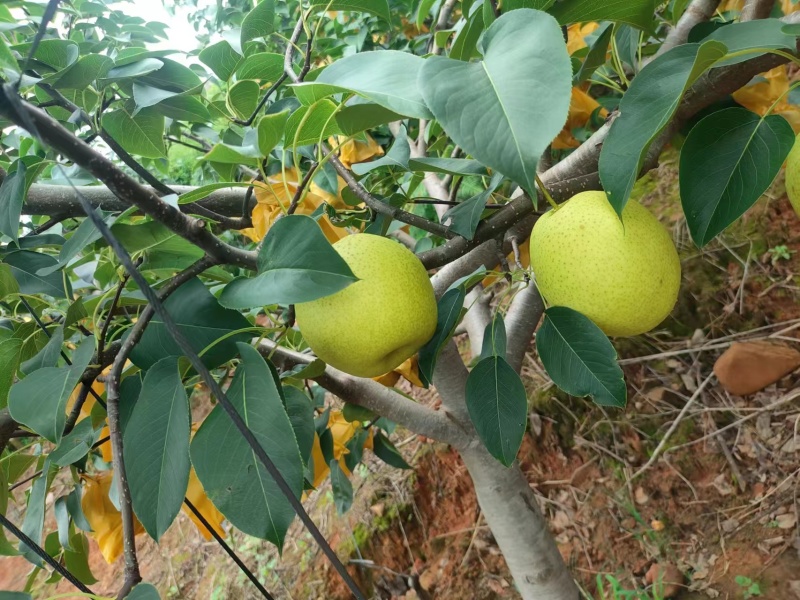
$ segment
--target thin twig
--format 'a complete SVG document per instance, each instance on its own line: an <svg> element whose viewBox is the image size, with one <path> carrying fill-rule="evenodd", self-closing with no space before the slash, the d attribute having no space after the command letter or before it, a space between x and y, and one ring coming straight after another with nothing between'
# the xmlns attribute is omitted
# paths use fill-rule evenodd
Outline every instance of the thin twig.
<svg viewBox="0 0 800 600"><path fill-rule="evenodd" d="M699 386L673 422L661 440L653 453L647 463L632 475L627 482L629 484L647 471L656 461L667 444L671 436L676 430L691 407L700 396L707 385L711 382L714 376L711 372Z"/></svg>
<svg viewBox="0 0 800 600"><path fill-rule="evenodd" d="M287 215L291 215L295 212L307 186L311 182L319 163L314 162L309 168L302 180L299 184L290 204L287 210Z"/></svg>

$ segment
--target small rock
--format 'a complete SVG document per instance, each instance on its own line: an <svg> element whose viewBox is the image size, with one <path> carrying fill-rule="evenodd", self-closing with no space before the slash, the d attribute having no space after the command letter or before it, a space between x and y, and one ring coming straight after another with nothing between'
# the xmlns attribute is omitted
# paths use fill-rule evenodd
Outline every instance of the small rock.
<svg viewBox="0 0 800 600"><path fill-rule="evenodd" d="M718 491L720 495L725 496L731 495L734 491L733 487L730 484L727 479L727 477L724 473L717 476L713 482L713 487Z"/></svg>
<svg viewBox="0 0 800 600"><path fill-rule="evenodd" d="M800 580L788 581L790 590L798 600L800 600Z"/></svg>
<svg viewBox="0 0 800 600"><path fill-rule="evenodd" d="M800 450L800 441L796 436L792 436L781 448L780 450L782 453L789 454L794 453Z"/></svg>
<svg viewBox="0 0 800 600"><path fill-rule="evenodd" d="M797 516L793 513L788 513L786 514L782 514L777 516L775 520L779 529L785 530L789 530L794 528L797 523Z"/></svg>
<svg viewBox="0 0 800 600"><path fill-rule="evenodd" d="M654 592L658 597L667 599L676 597L683 588L684 576L682 572L672 563L653 564L645 576L645 581L654 587Z"/></svg>
<svg viewBox="0 0 800 600"><path fill-rule="evenodd" d="M776 382L789 373L800 367L800 352L788 347L764 341L736 342L721 355L714 365L714 372L723 388L733 395L743 396L754 393Z"/></svg>
<svg viewBox="0 0 800 600"><path fill-rule="evenodd" d="M721 527L724 532L729 534L736 530L739 526L739 521L735 519L728 519L721 522Z"/></svg>
<svg viewBox="0 0 800 600"><path fill-rule="evenodd" d="M636 488L634 492L634 499L636 503L642 505L647 503L651 499L641 486Z"/></svg>
<svg viewBox="0 0 800 600"><path fill-rule="evenodd" d="M432 591L435 587L439 580L441 572L437 570L431 569L427 569L420 575L419 579L419 583L422 588L426 591Z"/></svg>

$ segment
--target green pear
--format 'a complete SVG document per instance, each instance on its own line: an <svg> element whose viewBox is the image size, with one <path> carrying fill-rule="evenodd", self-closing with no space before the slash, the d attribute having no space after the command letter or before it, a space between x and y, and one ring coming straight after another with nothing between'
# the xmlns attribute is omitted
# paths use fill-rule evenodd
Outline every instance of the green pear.
<svg viewBox="0 0 800 600"><path fill-rule="evenodd" d="M788 197L796 213L800 216L800 135L796 139L792 149L787 157L786 162L785 184Z"/></svg>
<svg viewBox="0 0 800 600"><path fill-rule="evenodd" d="M550 305L566 306L587 316L609 336L632 336L651 330L670 313L676 302L680 284L681 267L677 251L667 230L650 212L635 201L629 201L623 211L621 221L603 191L586 191L578 194L538 219L532 231L530 244L531 264L540 292Z"/></svg>
<svg viewBox="0 0 800 600"><path fill-rule="evenodd" d="M330 365L347 373L362 377L377 377L392 370L414 354L433 336L437 322L437 305L432 285L423 265L413 253L400 243L380 236L362 233L346 237L332 245L359 280L337 293L317 300L296 305L296 320L304 338L316 355Z"/></svg>

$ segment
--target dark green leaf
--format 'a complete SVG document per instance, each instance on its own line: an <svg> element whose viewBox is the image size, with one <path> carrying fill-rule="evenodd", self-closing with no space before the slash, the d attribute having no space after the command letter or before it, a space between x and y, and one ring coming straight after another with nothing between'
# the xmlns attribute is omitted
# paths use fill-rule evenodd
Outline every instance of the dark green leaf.
<svg viewBox="0 0 800 600"><path fill-rule="evenodd" d="M27 375L40 368L47 367L57 367L62 345L64 341L64 334L63 327L59 326L52 333L46 345L34 357L23 362L20 366L20 370Z"/></svg>
<svg viewBox="0 0 800 600"><path fill-rule="evenodd" d="M229 87L226 101L229 109L235 116L241 119L248 119L255 109L258 103L260 94L260 88L257 82L252 80L241 80Z"/></svg>
<svg viewBox="0 0 800 600"><path fill-rule="evenodd" d="M93 575L89 566L89 555L90 549L87 537L81 533L75 533L70 538L70 547L65 547L64 558L65 566L78 580L87 585L91 585L97 583L97 579Z"/></svg>
<svg viewBox="0 0 800 600"><path fill-rule="evenodd" d="M66 312L64 327L69 327L74 324L87 317L88 317L88 313L81 297L78 299L70 305Z"/></svg>
<svg viewBox="0 0 800 600"><path fill-rule="evenodd" d="M376 429L373 439L373 451L382 461L396 468L403 469L409 469L411 468L391 441L380 431Z"/></svg>
<svg viewBox="0 0 800 600"><path fill-rule="evenodd" d="M3 261L10 266L13 274L19 285L20 292L24 294L45 294L57 298L68 298L72 294L68 283L64 278L62 272L56 272L46 276L39 276L38 272L57 263L56 259L46 254L28 251L20 251L7 254Z"/></svg>
<svg viewBox="0 0 800 600"><path fill-rule="evenodd" d="M4 591L0 591L0 600L33 600L31 595L27 593L23 592Z"/></svg>
<svg viewBox="0 0 800 600"><path fill-rule="evenodd" d="M437 324L435 332L431 339L419 352L418 362L420 379L426 386L433 382L433 374L438 357L446 342L451 338L458 323L466 294L464 288L459 286L449 289L437 303Z"/></svg>
<svg viewBox="0 0 800 600"><path fill-rule="evenodd" d="M692 238L697 246L702 247L747 211L770 186L796 140L792 127L782 116L774 115L763 118L743 108L729 108L711 114L700 121L691 131L681 149L680 172L681 201Z"/></svg>
<svg viewBox="0 0 800 600"><path fill-rule="evenodd" d="M560 27L552 17L539 11L523 9L503 15L492 24L480 40L480 49L484 57L482 62L471 63L435 56L428 58L423 65L419 79L425 102L452 140L481 163L506 175L528 191L535 190L536 167L542 153L562 128L566 120L571 97L572 68ZM522 38L533 43L519 43ZM540 65L535 69L530 69L531 64Z"/></svg>
<svg viewBox="0 0 800 600"><path fill-rule="evenodd" d="M10 266L4 263L0 263L0 300L8 300L9 296L14 295L19 293L19 285L14 277Z"/></svg>
<svg viewBox="0 0 800 600"><path fill-rule="evenodd" d="M20 218L23 203L26 195L25 180L26 164L19 160L16 172L5 177L0 185L0 231L17 243L19 238Z"/></svg>
<svg viewBox="0 0 800 600"><path fill-rule="evenodd" d="M449 57L457 60L468 61L477 56L478 56L477 45L478 40L485 29L484 17L484 13L479 4L474 4L470 10L465 12L467 16L466 22L457 33L454 39L449 52Z"/></svg>
<svg viewBox="0 0 800 600"><path fill-rule="evenodd" d="M281 219L272 226L265 237L259 256L259 275L251 279L239 278L227 285L220 297L221 305L232 308L248 308L276 304L291 304L310 301L338 292L357 280L346 263L325 238L317 223L310 216L292 215Z"/></svg>
<svg viewBox="0 0 800 600"><path fill-rule="evenodd" d="M364 447L369 434L368 430L363 428L359 428L352 438L347 442L346 446L347 452L344 456L346 468L352 473L363 457Z"/></svg>
<svg viewBox="0 0 800 600"><path fill-rule="evenodd" d="M598 37L596 38L583 62L579 71L574 78L575 84L579 84L591 78L596 70L606 63L608 47L613 33L613 25L607 24L597 32Z"/></svg>
<svg viewBox="0 0 800 600"><path fill-rule="evenodd" d="M91 418L85 418L80 421L68 435L64 436L58 446L49 455L49 461L59 467L67 466L80 460L87 455L93 444L99 439L99 430L95 431L93 427Z"/></svg>
<svg viewBox="0 0 800 600"><path fill-rule="evenodd" d="M469 199L461 202L457 205L447 210L442 217L442 222L448 224L451 230L455 232L469 240L473 239L476 230L479 224L486 205L491 197L494 188L490 187Z"/></svg>
<svg viewBox="0 0 800 600"><path fill-rule="evenodd" d="M629 89L623 97L619 106L620 114L613 124L603 144L599 161L599 173L604 188L614 209L621 215L640 170L651 142L669 123L686 89L704 72L725 55L726 49L721 43L712 41L701 44L683 44L665 53L646 66L633 80Z"/></svg>
<svg viewBox="0 0 800 600"><path fill-rule="evenodd" d="M66 502L67 509L76 527L84 531L91 531L91 528L83 513L81 503L82 488L80 484L76 484L75 488L70 493L67 497Z"/></svg>
<svg viewBox="0 0 800 600"><path fill-rule="evenodd" d="M335 117L339 129L343 135L351 136L366 130L374 128L380 125L396 121L401 121L403 117L397 113L381 105L365 101L355 102L355 100L364 100L359 97L354 97L348 105L338 111Z"/></svg>
<svg viewBox="0 0 800 600"><path fill-rule="evenodd" d="M338 460L331 460L329 463L331 484L337 513L341 515L348 511L352 505L353 499L353 489L351 483L340 466Z"/></svg>
<svg viewBox="0 0 800 600"><path fill-rule="evenodd" d="M295 512L219 404L206 419L191 443L191 457L198 476L209 498L232 524L247 534L269 540L281 548ZM273 374L263 358L247 343L238 344L242 359L228 390L228 396L238 412L277 467L294 493L299 497L303 488L303 465L295 437Z"/></svg>
<svg viewBox="0 0 800 600"><path fill-rule="evenodd" d="M28 427L43 437L56 444L60 442L66 419L65 409L67 401L93 356L95 338L88 338L82 342L73 355L73 365L69 367L46 367L37 370L12 386L9 395L9 409L12 417L18 422Z"/></svg>
<svg viewBox="0 0 800 600"><path fill-rule="evenodd" d="M375 418L375 414L368 409L352 403L346 402L343 407L342 414L346 421L351 422L357 421L361 422L370 421Z"/></svg>
<svg viewBox="0 0 800 600"><path fill-rule="evenodd" d="M113 61L106 56L98 54L90 54L80 58L76 63L64 71L59 73L55 77L47 78L58 90L73 89L82 90L94 84L97 80L105 77L113 65Z"/></svg>
<svg viewBox="0 0 800 600"><path fill-rule="evenodd" d="M179 512L188 486L190 466L189 450L190 418L188 402L178 367L178 358L169 357L159 361L147 371L140 396L134 407L124 433L125 465L131 492L131 498L134 511L149 535L157 541L169 527Z"/></svg>
<svg viewBox="0 0 800 600"><path fill-rule="evenodd" d="M506 359L506 354L507 336L504 321L499 311L485 328L480 358L481 360L493 356L497 356Z"/></svg>
<svg viewBox="0 0 800 600"><path fill-rule="evenodd" d="M283 138L289 116L289 111L288 110L273 114L264 115L258 122L257 128L258 136L258 146L260 151L263 156L267 156Z"/></svg>
<svg viewBox="0 0 800 600"><path fill-rule="evenodd" d="M717 63L715 67L727 66L751 59L770 50L781 49L793 52L796 46L796 36L786 32L783 29L785 25L780 19L757 19L749 21L729 24L718 28L702 40L703 42L713 40L723 43L727 48L728 54L743 54L723 59Z"/></svg>
<svg viewBox="0 0 800 600"><path fill-rule="evenodd" d="M151 110L141 111L134 117L130 116L125 110L120 109L112 112L105 113L102 118L103 128L126 150L132 154L148 158L166 158L166 151L163 138L164 130L164 116Z"/></svg>
<svg viewBox="0 0 800 600"><path fill-rule="evenodd" d="M160 600L160 596L157 589L152 585L148 583L140 583L133 588L133 590L126 596L126 600Z"/></svg>
<svg viewBox="0 0 800 600"><path fill-rule="evenodd" d="M505 466L510 466L515 459L523 438L527 421L527 395L520 377L502 356L490 356L480 361L470 373L466 385L466 404L472 422L480 438L490 453Z"/></svg>
<svg viewBox="0 0 800 600"><path fill-rule="evenodd" d="M554 5L550 10L551 14L556 17L561 24L565 24L605 20L626 23L647 31L652 30L656 0L613 0L599 3L595 0L563 0Z"/></svg>
<svg viewBox="0 0 800 600"><path fill-rule="evenodd" d="M391 14L388 2L387 0L311 0L311 7L315 6L327 10L337 10L363 12L370 13L380 17L388 23L391 23Z"/></svg>
<svg viewBox="0 0 800 600"><path fill-rule="evenodd" d="M189 68L178 62L165 58L161 58L162 66L158 69L143 76L139 79L139 83L153 87L180 93L199 90L202 82L198 75Z"/></svg>
<svg viewBox="0 0 800 600"><path fill-rule="evenodd" d="M191 122L206 123L210 122L212 118L208 110L202 102L193 96L180 95L170 97L163 100L154 106L153 110L158 113L164 116L175 120Z"/></svg>
<svg viewBox="0 0 800 600"><path fill-rule="evenodd" d="M120 427L124 434L131 416L141 394L141 390L143 385L143 381L141 371L125 378L120 385L119 410L120 408Z"/></svg>
<svg viewBox="0 0 800 600"><path fill-rule="evenodd" d="M41 473L34 481L31 487L24 519L20 528L34 543L41 544L44 519L46 497L50 484L50 467L49 462L46 458ZM19 551L32 565L43 566L43 560L24 542L20 542Z"/></svg>
<svg viewBox="0 0 800 600"><path fill-rule="evenodd" d="M66 497L58 497L54 504L54 514L57 525L59 544L66 549L71 549L70 541L69 520L69 514L66 505Z"/></svg>
<svg viewBox="0 0 800 600"><path fill-rule="evenodd" d="M445 158L439 157L421 157L423 158L412 159L408 161L409 169L413 171L422 171L456 175L462 175L467 176L471 175L484 176L488 174L486 169L479 161L468 159Z"/></svg>
<svg viewBox="0 0 800 600"><path fill-rule="evenodd" d="M206 47L199 53L199 60L210 68L218 78L223 81L227 81L236 69L241 59L241 57L231 46L227 41L223 40Z"/></svg>
<svg viewBox="0 0 800 600"><path fill-rule="evenodd" d="M275 0L261 0L253 9L249 11L242 22L240 42L243 48L246 42L256 38L267 37L274 31L275 11Z"/></svg>
<svg viewBox="0 0 800 600"><path fill-rule="evenodd" d="M238 312L223 308L200 280L195 278L183 285L167 299L164 305L195 352L200 353L208 346L234 331L249 328L251 324ZM161 359L171 356L183 356L181 349L168 332L162 320L155 316L130 356L132 362L143 369L148 369ZM215 345L202 356L203 363L211 369L230 360L236 353L236 342L249 339L249 333L241 333L229 337Z"/></svg>
<svg viewBox="0 0 800 600"><path fill-rule="evenodd" d="M283 392L286 403L286 410L296 438L303 463L307 464L310 456L314 441L314 413L311 401L306 394L297 388L292 386L283 386Z"/></svg>
<svg viewBox="0 0 800 600"><path fill-rule="evenodd" d="M23 340L16 338L11 338L0 342L0 409L5 408L8 403L8 398L9 392L19 365Z"/></svg>
<svg viewBox="0 0 800 600"><path fill-rule="evenodd" d="M546 310L544 320L536 335L536 347L543 365L555 384L566 392L577 397L591 396L597 404L622 408L626 402L627 392L622 371L617 362L616 352L605 334L587 317L569 308L557 306Z"/></svg>

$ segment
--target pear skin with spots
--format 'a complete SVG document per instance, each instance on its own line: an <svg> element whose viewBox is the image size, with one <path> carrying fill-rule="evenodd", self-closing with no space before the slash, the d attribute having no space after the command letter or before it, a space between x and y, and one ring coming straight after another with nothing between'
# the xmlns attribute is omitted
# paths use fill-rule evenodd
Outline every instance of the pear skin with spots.
<svg viewBox="0 0 800 600"><path fill-rule="evenodd" d="M349 374L362 377L377 377L390 371L415 354L434 334L437 321L437 305L432 285L424 266L412 252L396 241L375 235L361 233L344 238L333 245L359 280L333 295L296 305L296 320L303 337L316 355L328 364Z"/></svg>
<svg viewBox="0 0 800 600"><path fill-rule="evenodd" d="M785 184L788 197L796 214L800 215L800 134L796 139L791 151L787 157L786 162Z"/></svg>
<svg viewBox="0 0 800 600"><path fill-rule="evenodd" d="M531 264L539 290L549 305L567 307L586 315L609 336L633 336L649 331L661 323L670 313L676 302L680 286L681 268L678 254L668 231L648 210L633 200L627 203L620 219L603 191L586 191L578 194L538 219L532 231L530 244Z"/></svg>

